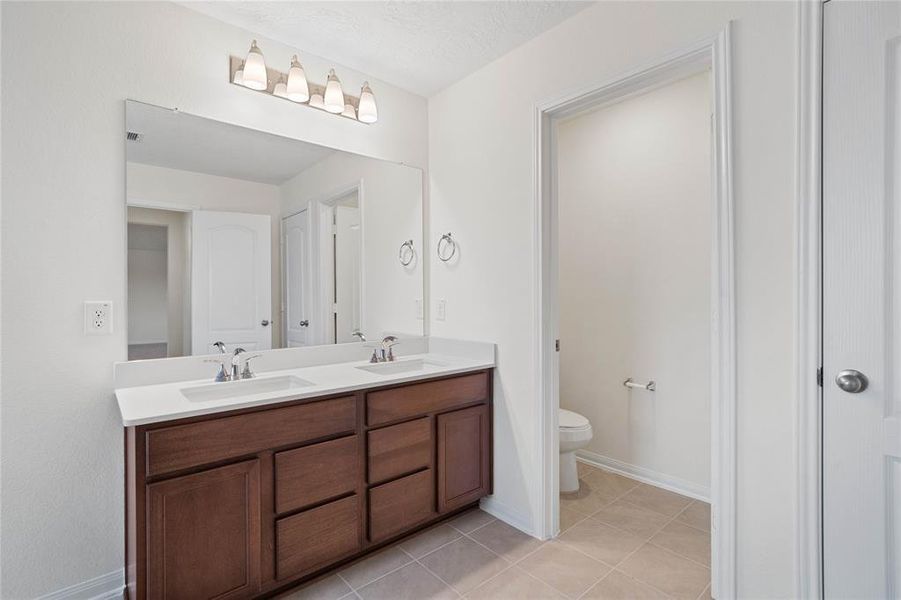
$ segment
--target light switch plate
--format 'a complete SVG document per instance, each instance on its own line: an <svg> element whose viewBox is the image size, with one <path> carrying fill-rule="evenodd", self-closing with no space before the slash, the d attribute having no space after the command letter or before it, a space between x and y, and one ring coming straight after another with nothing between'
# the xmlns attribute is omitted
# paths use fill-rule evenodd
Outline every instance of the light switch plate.
<svg viewBox="0 0 901 600"><path fill-rule="evenodd" d="M446 299L438 299L437 304L436 317L438 321L446 321Z"/></svg>
<svg viewBox="0 0 901 600"><path fill-rule="evenodd" d="M113 333L113 305L111 301L84 301L84 329L86 335L109 335Z"/></svg>

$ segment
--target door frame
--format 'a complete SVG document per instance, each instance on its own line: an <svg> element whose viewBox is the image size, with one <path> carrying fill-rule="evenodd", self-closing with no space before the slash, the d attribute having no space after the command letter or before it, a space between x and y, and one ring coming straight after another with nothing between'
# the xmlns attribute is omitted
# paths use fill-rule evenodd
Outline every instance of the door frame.
<svg viewBox="0 0 901 600"><path fill-rule="evenodd" d="M797 491L795 507L796 537L795 559L796 595L800 598L823 598L822 481L822 388L818 381L822 362L822 110L823 28L824 6L822 1L798 2L799 50L798 122L795 268L796 272L795 313L796 445L796 471Z"/></svg>
<svg viewBox="0 0 901 600"><path fill-rule="evenodd" d="M283 347L287 348L288 327L287 316L288 288L286 262L286 220L305 212L307 213L307 227L306 260L309 279L313 280L311 253L312 226L309 207L306 206L298 210L280 216L279 239L279 263L281 293L279 314L281 322L281 338ZM314 312L315 301L311 290L309 296L311 305L308 312ZM308 331L308 338L314 338L314 330L311 326ZM306 285L310 285L313 281L308 281Z"/></svg>
<svg viewBox="0 0 901 600"><path fill-rule="evenodd" d="M543 539L554 537L559 532L559 450L558 427L559 389L556 341L558 333L556 224L557 218L555 143L552 124L554 120L636 95L706 69L711 71L713 126L712 203L711 340L711 419L712 589L714 596L725 600L736 596L736 395L735 292L732 181L730 22L722 30L650 63L535 106L534 115L535 166L534 171L534 242L540 253L535 262L536 351L534 360L539 403L536 436L540 443L536 534Z"/></svg>

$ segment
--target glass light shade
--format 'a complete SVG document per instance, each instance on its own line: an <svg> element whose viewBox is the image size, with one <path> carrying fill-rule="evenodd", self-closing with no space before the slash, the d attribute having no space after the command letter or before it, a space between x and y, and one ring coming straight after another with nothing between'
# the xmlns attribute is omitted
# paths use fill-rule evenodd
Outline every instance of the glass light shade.
<svg viewBox="0 0 901 600"><path fill-rule="evenodd" d="M356 119L356 113L355 109L353 105L349 103L345 105L344 111L340 115L351 118Z"/></svg>
<svg viewBox="0 0 901 600"><path fill-rule="evenodd" d="M378 114L376 102L373 93L369 86L368 82L364 82L361 91L358 109L358 120L365 123L375 123L378 119Z"/></svg>
<svg viewBox="0 0 901 600"><path fill-rule="evenodd" d="M286 83L282 80L279 80L276 84L273 91L273 95L283 98L288 98L287 87Z"/></svg>
<svg viewBox="0 0 901 600"><path fill-rule="evenodd" d="M337 114L342 113L345 109L345 104L343 91L340 82L335 73L334 69L330 69L324 95L324 107L326 111Z"/></svg>
<svg viewBox="0 0 901 600"><path fill-rule="evenodd" d="M254 40L246 58L243 71L243 85L252 89L259 90L265 90L268 86L268 81L265 63L262 53Z"/></svg>
<svg viewBox="0 0 901 600"><path fill-rule="evenodd" d="M310 99L308 83L302 66L295 55L292 59L291 66L289 70L287 84L287 97L293 101L302 103Z"/></svg>
<svg viewBox="0 0 901 600"><path fill-rule="evenodd" d="M244 85L243 78L243 68L236 71L235 71L233 79L233 83L237 84L238 85Z"/></svg>
<svg viewBox="0 0 901 600"><path fill-rule="evenodd" d="M320 109L325 109L324 101L322 94L314 93L310 98L309 102L309 106Z"/></svg>

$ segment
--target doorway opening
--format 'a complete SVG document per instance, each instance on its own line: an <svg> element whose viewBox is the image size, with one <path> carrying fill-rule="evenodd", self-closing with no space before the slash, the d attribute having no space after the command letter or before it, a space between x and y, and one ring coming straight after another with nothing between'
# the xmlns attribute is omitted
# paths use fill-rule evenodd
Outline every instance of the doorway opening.
<svg viewBox="0 0 901 600"><path fill-rule="evenodd" d="M627 580L678 595L704 592L709 583L713 596L732 597L735 589L735 479L734 300L728 84L728 29L718 35L613 80L538 107L536 116L539 277L538 387L541 393L542 486L538 532L545 538L557 536L614 568L614 586ZM657 561L680 562L679 572L691 572L690 590L666 588L679 583L645 567Z"/></svg>

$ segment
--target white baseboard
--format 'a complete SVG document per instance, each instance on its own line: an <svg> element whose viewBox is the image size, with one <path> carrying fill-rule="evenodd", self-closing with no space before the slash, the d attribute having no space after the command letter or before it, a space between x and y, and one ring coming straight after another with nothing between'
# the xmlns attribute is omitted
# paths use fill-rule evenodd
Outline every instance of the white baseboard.
<svg viewBox="0 0 901 600"><path fill-rule="evenodd" d="M490 496L480 501L480 508L484 511L498 519L534 537L540 537L535 534L532 519L506 504L501 502L494 496Z"/></svg>
<svg viewBox="0 0 901 600"><path fill-rule="evenodd" d="M610 471L630 478L686 496L710 503L710 488L686 480L671 476L649 469L627 463L585 450L576 451L577 460L595 467Z"/></svg>
<svg viewBox="0 0 901 600"><path fill-rule="evenodd" d="M56 591L41 597L37 600L121 600L124 595L124 569L120 569Z"/></svg>

